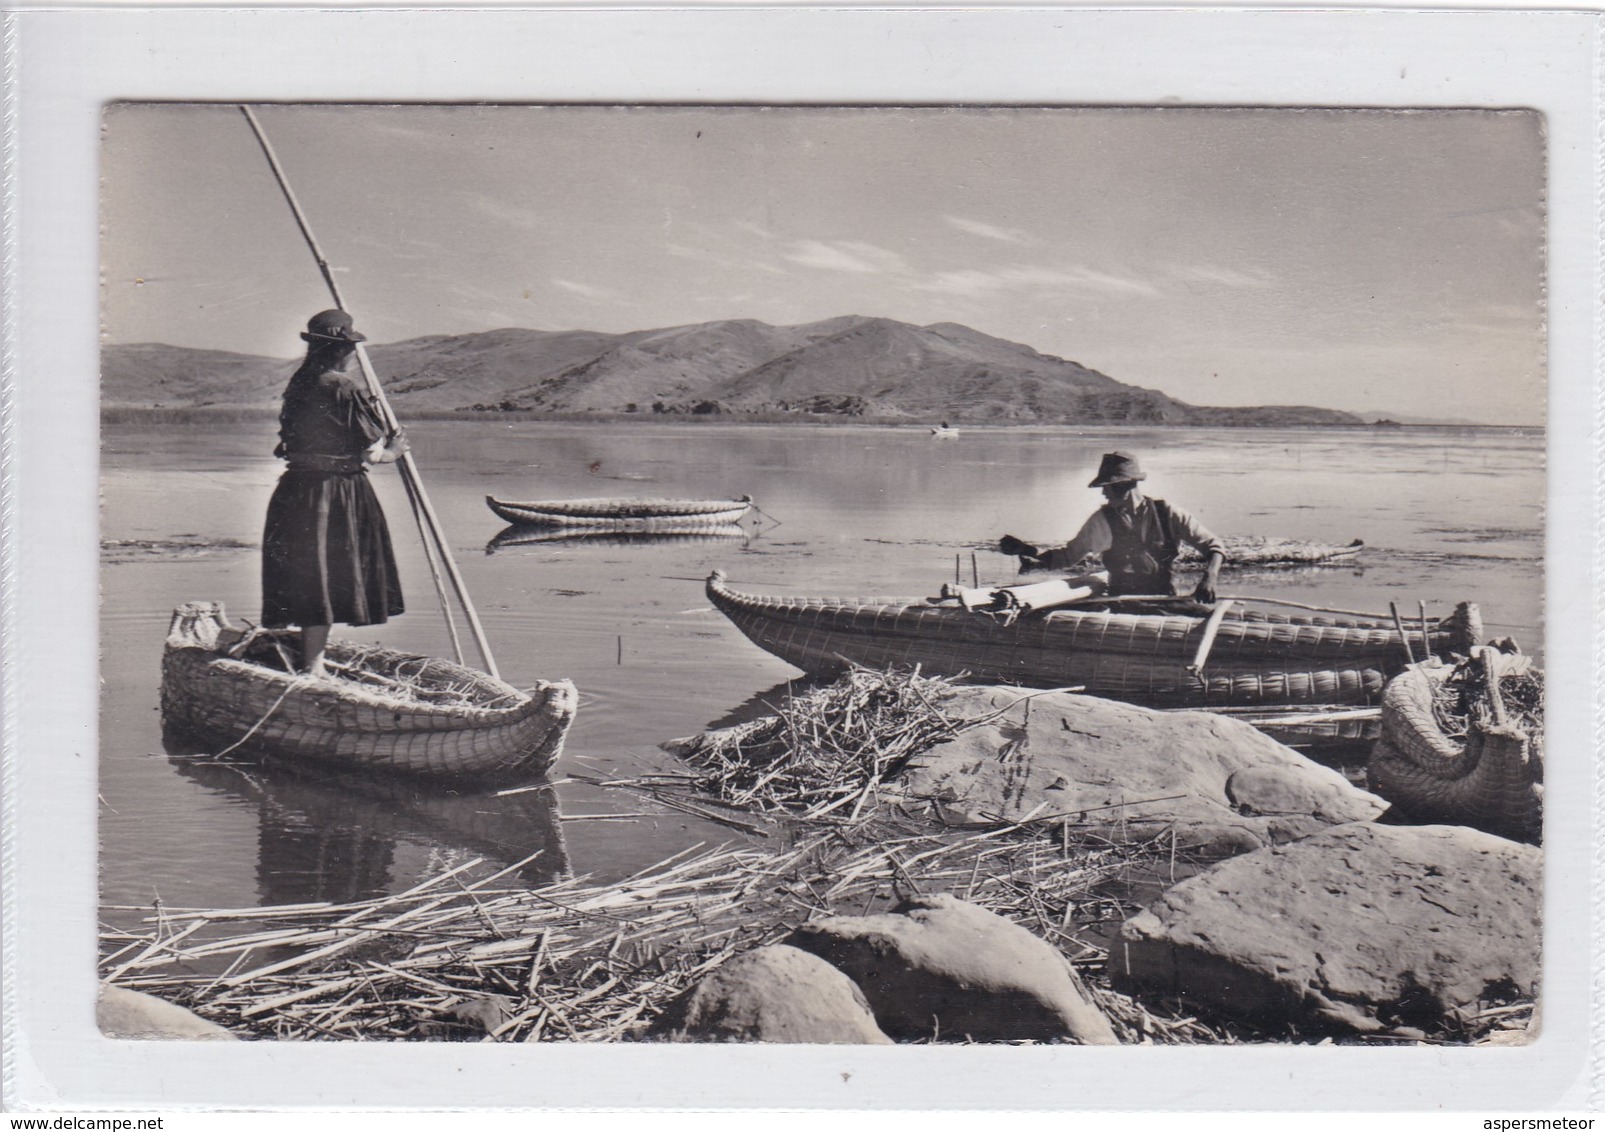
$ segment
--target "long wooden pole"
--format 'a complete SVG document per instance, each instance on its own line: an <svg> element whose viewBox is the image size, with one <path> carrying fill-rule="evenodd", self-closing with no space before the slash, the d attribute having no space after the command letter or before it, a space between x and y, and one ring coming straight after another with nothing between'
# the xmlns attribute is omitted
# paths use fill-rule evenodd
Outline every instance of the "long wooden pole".
<svg viewBox="0 0 1605 1132"><path fill-rule="evenodd" d="M1195 676L1201 676L1222 622L1231 608L1236 604L1235 599L1226 599L1218 602L1205 624L1193 659L1187 670Z"/></svg>
<svg viewBox="0 0 1605 1132"><path fill-rule="evenodd" d="M401 455L398 465L427 527L426 540L432 538L468 621L488 672L495 678L499 675L484 631L428 496L411 453ZM272 147L250 107L241 104L241 110L262 150L324 279L337 309L345 309L337 283ZM363 344L356 342L356 355L365 379L379 409L386 429L393 434L400 430L399 422L386 397ZM451 616L442 604L449 624Z"/></svg>
<svg viewBox="0 0 1605 1132"><path fill-rule="evenodd" d="M1404 627L1403 622L1398 611L1396 602L1390 602L1389 606L1391 615L1404 649L1409 664L1416 664L1413 647L1409 636Z"/></svg>

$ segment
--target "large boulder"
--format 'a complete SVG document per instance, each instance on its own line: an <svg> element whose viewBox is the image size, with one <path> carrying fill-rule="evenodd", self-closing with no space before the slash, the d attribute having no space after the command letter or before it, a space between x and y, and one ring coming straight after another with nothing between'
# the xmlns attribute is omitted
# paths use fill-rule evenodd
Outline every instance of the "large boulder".
<svg viewBox="0 0 1605 1132"><path fill-rule="evenodd" d="M1221 857L1293 840L1337 824L1375 819L1387 808L1384 802L1245 723L1204 712L1161 712L1108 700L1065 693L1028 693L1009 687L960 688L941 706L947 715L987 719L918 756L896 786L906 807L930 809L948 825L1048 817L1097 827L1103 836L1149 838L1168 828L1176 829L1179 846Z"/></svg>
<svg viewBox="0 0 1605 1132"><path fill-rule="evenodd" d="M96 1011L97 1024L102 1034L110 1038L143 1040L156 1039L181 1040L238 1040L234 1034L182 1007L151 995L104 983L100 987Z"/></svg>
<svg viewBox="0 0 1605 1132"><path fill-rule="evenodd" d="M787 945L774 945L749 951L727 961L675 999L650 1029L648 1037L675 1042L758 1042L812 1044L890 1044L890 1039L878 1028L861 991L847 976L817 956Z"/></svg>
<svg viewBox="0 0 1605 1132"><path fill-rule="evenodd" d="M1125 923L1110 954L1110 974L1118 988L1174 996L1258 1023L1299 1022L1341 1030L1437 1029L1481 1003L1532 996L1538 983L1541 928L1541 854L1539 849L1459 826L1396 827L1362 823L1338 827L1290 845L1263 850L1219 864L1168 889L1154 904Z"/></svg>
<svg viewBox="0 0 1605 1132"><path fill-rule="evenodd" d="M1069 1041L1084 1044L1113 1044L1117 1041L1106 1018L1093 1005L1070 964L1057 950L1025 929L986 910L945 894L907 898L888 913L866 916L836 916L809 922L796 930L787 942L828 961L861 987L881 1028L897 1039L912 1040L945 1036L982 1041Z"/></svg>

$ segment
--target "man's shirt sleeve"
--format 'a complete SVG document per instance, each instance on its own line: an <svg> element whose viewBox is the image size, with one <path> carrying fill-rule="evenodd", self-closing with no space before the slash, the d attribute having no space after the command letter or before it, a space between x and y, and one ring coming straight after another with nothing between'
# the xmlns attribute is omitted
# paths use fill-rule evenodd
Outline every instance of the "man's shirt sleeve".
<svg viewBox="0 0 1605 1132"><path fill-rule="evenodd" d="M1180 540L1188 543L1197 548L1206 558L1212 554L1218 553L1225 557L1224 546L1217 537L1203 527L1188 513L1172 506L1171 511L1174 533Z"/></svg>
<svg viewBox="0 0 1605 1132"><path fill-rule="evenodd" d="M1066 570L1072 569L1088 554L1100 554L1112 545L1112 535L1106 518L1100 508L1087 519L1078 533L1064 546L1046 551L1040 558L1044 566L1051 569Z"/></svg>

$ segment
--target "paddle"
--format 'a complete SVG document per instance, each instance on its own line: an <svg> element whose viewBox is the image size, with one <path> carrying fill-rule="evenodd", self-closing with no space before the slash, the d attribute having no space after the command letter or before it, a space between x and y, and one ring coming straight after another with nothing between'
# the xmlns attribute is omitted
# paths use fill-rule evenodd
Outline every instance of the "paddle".
<svg viewBox="0 0 1605 1132"><path fill-rule="evenodd" d="M404 452L397 463L418 523L458 662L463 658L446 596L434 569L436 549L462 606L489 675L500 678L481 624L423 485L415 462L410 452ZM331 270L281 166L260 124L248 106L240 105L241 110L260 146L316 262L337 308L345 310L344 304ZM393 435L400 431L400 425L369 359L364 344L355 343L356 356L368 387L374 398L387 432Z"/></svg>

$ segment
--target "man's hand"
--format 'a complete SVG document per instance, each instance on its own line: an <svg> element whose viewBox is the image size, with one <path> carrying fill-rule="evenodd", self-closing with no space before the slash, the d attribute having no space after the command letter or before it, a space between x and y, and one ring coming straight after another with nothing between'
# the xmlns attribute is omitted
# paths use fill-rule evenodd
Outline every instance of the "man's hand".
<svg viewBox="0 0 1605 1132"><path fill-rule="evenodd" d="M1217 600L1216 588L1219 572L1224 562L1224 555L1217 553L1212 553L1209 557L1203 577L1196 588L1193 594L1194 599L1201 603L1208 604L1214 604Z"/></svg>
<svg viewBox="0 0 1605 1132"><path fill-rule="evenodd" d="M1041 552L1038 548L1011 535L1005 535L999 540L998 551L1006 555L1035 558L1039 557Z"/></svg>

